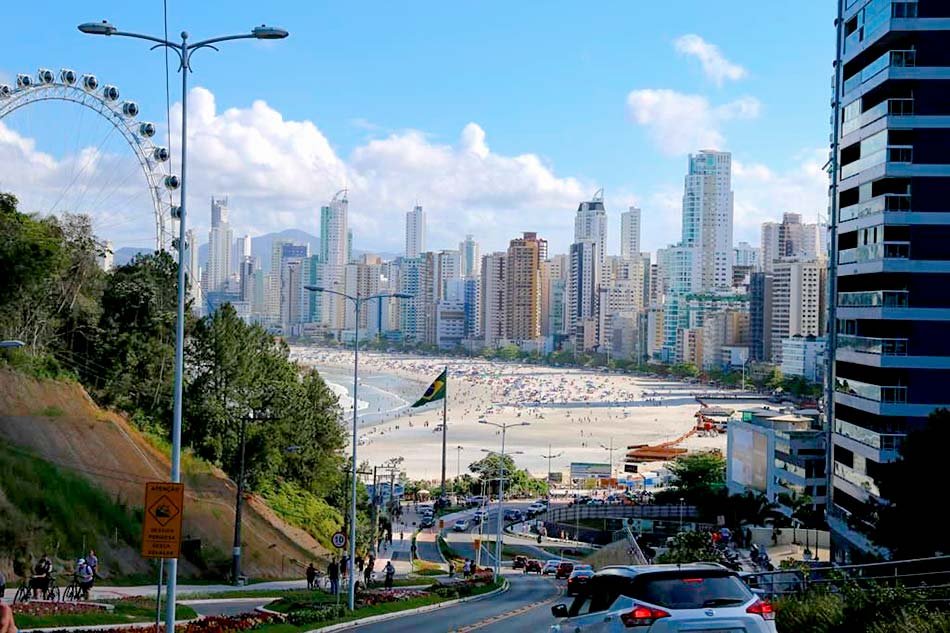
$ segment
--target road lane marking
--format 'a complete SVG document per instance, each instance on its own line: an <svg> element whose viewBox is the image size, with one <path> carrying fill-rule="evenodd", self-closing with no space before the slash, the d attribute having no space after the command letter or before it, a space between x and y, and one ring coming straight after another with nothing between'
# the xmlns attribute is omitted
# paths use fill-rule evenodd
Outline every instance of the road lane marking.
<svg viewBox="0 0 950 633"><path fill-rule="evenodd" d="M537 608L550 603L556 600L560 597L560 592L558 589L550 598L543 600L534 602L514 610L486 618L473 624L454 629L452 633L466 633L518 616L522 615ZM557 585L552 584L551 586L560 589Z"/></svg>

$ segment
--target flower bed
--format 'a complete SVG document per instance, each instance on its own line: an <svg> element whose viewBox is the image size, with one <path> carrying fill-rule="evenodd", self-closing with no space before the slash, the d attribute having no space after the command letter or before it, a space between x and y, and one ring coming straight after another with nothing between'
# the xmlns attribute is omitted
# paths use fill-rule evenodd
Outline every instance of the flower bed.
<svg viewBox="0 0 950 633"><path fill-rule="evenodd" d="M269 614L254 613L235 616L212 616L193 621L186 624L176 626L176 633L238 633L255 629L261 626L281 619ZM155 633L155 628L154 627L135 627L111 628L107 630L89 631L85 633ZM68 633L70 629L63 629L53 633ZM163 625L160 631L164 631Z"/></svg>
<svg viewBox="0 0 950 633"><path fill-rule="evenodd" d="M358 601L360 606L369 606L402 600L427 596L431 593L427 591L408 589L392 589L390 590L372 590L361 594Z"/></svg>
<svg viewBox="0 0 950 633"><path fill-rule="evenodd" d="M70 615L102 611L106 608L101 605L85 603L72 603L45 601L33 601L25 603L18 603L11 605L15 615L40 616L45 616Z"/></svg>

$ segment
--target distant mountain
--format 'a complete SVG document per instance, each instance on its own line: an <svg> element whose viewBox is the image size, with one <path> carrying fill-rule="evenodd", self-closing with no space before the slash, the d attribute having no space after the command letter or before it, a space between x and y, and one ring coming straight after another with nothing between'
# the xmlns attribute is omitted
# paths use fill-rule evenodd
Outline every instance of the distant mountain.
<svg viewBox="0 0 950 633"><path fill-rule="evenodd" d="M252 238L251 245L252 256L260 259L263 272L270 272L271 253L274 242L278 240L284 240L299 243L309 244L311 255L317 254L319 250L320 238L299 229L287 229L282 231L269 233ZM122 247L115 250L114 261L116 266L127 264L136 254L154 252L150 248ZM208 259L209 246L207 242L199 246L198 254L199 266L206 267ZM396 259L397 254L354 249L353 256L356 257L369 253L377 254L384 259Z"/></svg>
<svg viewBox="0 0 950 633"><path fill-rule="evenodd" d="M114 266L122 266L128 264L137 254L149 254L154 252L154 249L150 248L130 247L121 247L114 250L113 258Z"/></svg>

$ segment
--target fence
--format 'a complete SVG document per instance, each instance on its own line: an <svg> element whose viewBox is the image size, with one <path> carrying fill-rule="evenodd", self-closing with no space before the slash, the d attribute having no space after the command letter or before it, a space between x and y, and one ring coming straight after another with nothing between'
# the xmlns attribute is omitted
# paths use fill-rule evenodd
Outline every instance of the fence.
<svg viewBox="0 0 950 633"><path fill-rule="evenodd" d="M691 521L699 516L695 506L689 505L604 505L597 506L585 505L576 505L569 507L560 507L549 510L541 517L545 522L556 523L572 523L582 519L625 519L632 518L678 520L681 516L685 520Z"/></svg>
<svg viewBox="0 0 950 633"><path fill-rule="evenodd" d="M835 590L848 583L864 586L876 585L893 587L901 586L922 591L927 601L950 602L946 596L950 595L950 556L935 557L852 565L815 565L800 569L790 569L742 574L749 587L771 596L800 593L812 587L824 587Z"/></svg>

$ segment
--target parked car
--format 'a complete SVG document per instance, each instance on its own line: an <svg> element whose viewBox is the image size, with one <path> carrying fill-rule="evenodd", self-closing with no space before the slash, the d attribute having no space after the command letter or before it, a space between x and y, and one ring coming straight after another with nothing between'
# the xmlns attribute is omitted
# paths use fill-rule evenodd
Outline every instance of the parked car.
<svg viewBox="0 0 950 633"><path fill-rule="evenodd" d="M453 526L453 530L457 532L463 532L469 530L469 521L466 519L458 519Z"/></svg>
<svg viewBox="0 0 950 633"><path fill-rule="evenodd" d="M574 563L570 561L561 561L558 565L555 574L555 579L565 579L569 577L574 567Z"/></svg>
<svg viewBox="0 0 950 633"><path fill-rule="evenodd" d="M560 559L553 559L546 561L542 569L542 574L544 575L553 574L557 572L557 568L561 561Z"/></svg>
<svg viewBox="0 0 950 633"><path fill-rule="evenodd" d="M526 563L524 569L524 574L533 573L542 574L543 568L541 561L534 559L529 559Z"/></svg>
<svg viewBox="0 0 950 633"><path fill-rule="evenodd" d="M552 614L560 619L550 630L555 633L624 632L633 630L643 633L677 633L687 631L709 630L751 633L777 633L773 606L753 594L735 572L713 563L695 563L687 565L612 566L595 573L587 582L586 590L577 595L570 605L561 603L552 607Z"/></svg>
<svg viewBox="0 0 950 633"><path fill-rule="evenodd" d="M584 590L589 580L594 574L593 570L588 566L575 566L574 570L570 574L567 581L566 596L578 595Z"/></svg>
<svg viewBox="0 0 950 633"><path fill-rule="evenodd" d="M515 569L524 569L528 559L525 555L516 555L514 558L512 567Z"/></svg>

